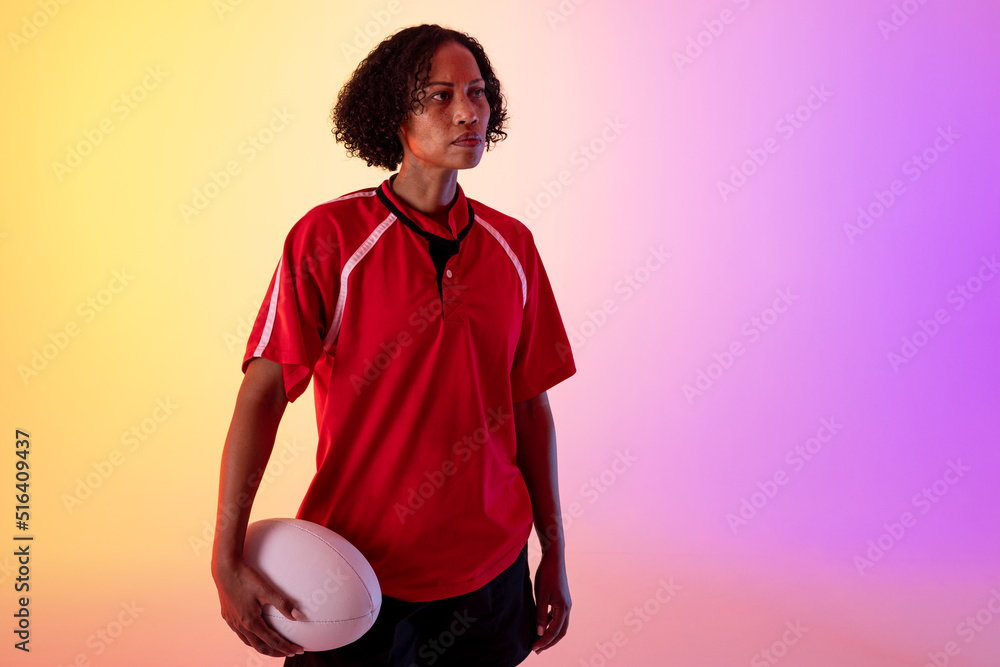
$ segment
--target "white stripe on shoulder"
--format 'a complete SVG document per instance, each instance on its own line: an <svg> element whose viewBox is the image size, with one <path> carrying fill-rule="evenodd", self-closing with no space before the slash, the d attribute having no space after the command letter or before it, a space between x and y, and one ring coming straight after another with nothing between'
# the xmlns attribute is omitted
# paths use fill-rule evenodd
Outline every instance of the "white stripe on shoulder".
<svg viewBox="0 0 1000 667"><path fill-rule="evenodd" d="M396 218L395 214L391 214L376 227L369 236L353 254L342 269L339 290L338 299L330 326L324 341L324 348L329 348L339 333L346 301L349 275L354 268L374 246L384 232L395 222Z"/></svg>
<svg viewBox="0 0 1000 667"><path fill-rule="evenodd" d="M523 300L522 307L526 306L527 293L526 278L522 266L517 257L501 234L491 225L476 214L475 220L481 224L497 241L505 251L513 265L521 281Z"/></svg>
<svg viewBox="0 0 1000 667"><path fill-rule="evenodd" d="M282 274L283 255L279 260L275 275L274 286L271 296L267 315L259 343L253 354L254 357L260 357L268 343L272 333L277 307Z"/></svg>
<svg viewBox="0 0 1000 667"><path fill-rule="evenodd" d="M328 201L323 203L326 204L351 199L359 197L368 197L375 196L376 190L367 190L344 195L334 199Z"/></svg>

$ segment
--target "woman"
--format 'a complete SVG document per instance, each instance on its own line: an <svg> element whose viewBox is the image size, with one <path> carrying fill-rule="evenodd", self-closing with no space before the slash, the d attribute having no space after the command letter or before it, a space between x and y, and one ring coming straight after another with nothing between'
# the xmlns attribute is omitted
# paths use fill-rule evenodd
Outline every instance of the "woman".
<svg viewBox="0 0 1000 667"><path fill-rule="evenodd" d="M376 46L345 85L331 114L336 139L371 166L399 171L376 188L363 189L315 207L293 226L251 334L243 364L244 376L224 450L212 568L225 620L243 641L265 655L286 657L285 665L515 665L558 642L566 633L571 602L566 578L553 423L545 391L576 372L569 344L545 271L529 231L520 222L463 195L456 171L477 166L484 148L505 137L506 112L500 84L481 45L470 36L432 24L403 29ZM253 497L286 404L301 395L311 378L314 385L319 437L316 473L296 516L327 526L350 540L370 561L382 587L383 605L374 626L359 641L334 651L305 653L270 629L260 615L267 603L292 620L302 613L242 561L242 547ZM544 549L531 594L526 542L533 524Z"/></svg>

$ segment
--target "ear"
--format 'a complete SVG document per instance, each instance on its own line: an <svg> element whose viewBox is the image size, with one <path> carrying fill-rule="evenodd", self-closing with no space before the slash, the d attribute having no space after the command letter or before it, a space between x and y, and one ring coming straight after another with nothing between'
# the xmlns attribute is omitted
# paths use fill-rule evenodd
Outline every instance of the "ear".
<svg viewBox="0 0 1000 667"><path fill-rule="evenodd" d="M400 143L401 148L404 156L410 151L407 137L406 132L401 125L397 132L397 137Z"/></svg>
<svg viewBox="0 0 1000 667"><path fill-rule="evenodd" d="M402 154L401 159L401 164L407 161L413 157L408 157L411 153L409 144L407 138L406 132L401 125L397 132L397 137L399 141Z"/></svg>

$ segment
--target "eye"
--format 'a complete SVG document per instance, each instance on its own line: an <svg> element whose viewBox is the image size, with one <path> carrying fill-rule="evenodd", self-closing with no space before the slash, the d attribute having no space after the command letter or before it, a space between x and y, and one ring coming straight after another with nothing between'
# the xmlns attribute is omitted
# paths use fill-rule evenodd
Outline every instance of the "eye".
<svg viewBox="0 0 1000 667"><path fill-rule="evenodd" d="M450 93L447 91L443 90L432 94L429 96L433 99L437 99L443 101L444 101ZM444 97L438 97L442 95Z"/></svg>
<svg viewBox="0 0 1000 667"><path fill-rule="evenodd" d="M472 92L475 97L480 98L484 97L485 95L485 88L478 88L472 91Z"/></svg>

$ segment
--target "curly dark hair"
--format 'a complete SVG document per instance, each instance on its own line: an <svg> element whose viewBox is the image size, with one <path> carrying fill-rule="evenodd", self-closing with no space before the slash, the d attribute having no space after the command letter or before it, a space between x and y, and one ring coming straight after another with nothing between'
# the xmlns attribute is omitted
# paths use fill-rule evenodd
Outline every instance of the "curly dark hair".
<svg viewBox="0 0 1000 667"><path fill-rule="evenodd" d="M399 127L409 114L423 108L424 88L429 77L432 57L439 44L453 41L467 48L475 58L484 82L485 92L490 108L490 116L484 139L486 150L507 136L504 130L508 117L500 83L483 48L477 40L467 34L433 24L424 24L399 30L376 46L358 66L340 92L330 115L335 139L344 144L349 155L362 157L370 165L393 171L403 160L403 149L397 134Z"/></svg>

